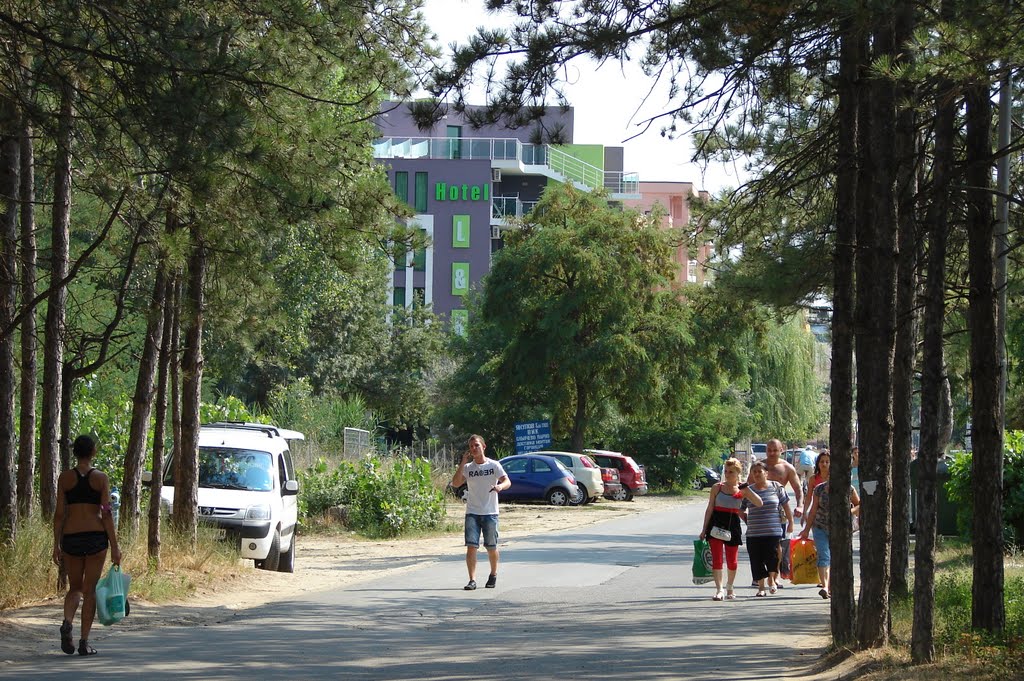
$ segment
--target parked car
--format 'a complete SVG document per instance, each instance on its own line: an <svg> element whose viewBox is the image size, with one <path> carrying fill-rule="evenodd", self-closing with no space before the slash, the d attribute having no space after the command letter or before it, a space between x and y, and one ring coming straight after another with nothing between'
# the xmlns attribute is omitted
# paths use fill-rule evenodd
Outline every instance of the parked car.
<svg viewBox="0 0 1024 681"><path fill-rule="evenodd" d="M297 523L297 497L299 486L290 454L289 440L304 439L304 434L264 424L232 422L221 422L201 426L199 437L198 484L198 513L200 522L218 529L223 538L236 542L242 558L252 559L258 569L292 573L295 568L295 531ZM174 505L174 459L169 457L162 473L161 503L169 513ZM152 484L152 471L143 473L143 483Z"/></svg>
<svg viewBox="0 0 1024 681"><path fill-rule="evenodd" d="M697 490L701 490L709 487L721 481L721 478L717 471L707 466L701 465L695 475L691 484L692 489Z"/></svg>
<svg viewBox="0 0 1024 681"><path fill-rule="evenodd" d="M553 451L544 450L531 453L549 456L557 460L565 466L575 479L579 491L572 503L578 505L589 503L596 500L605 494L605 488L600 468L590 456L571 452Z"/></svg>
<svg viewBox="0 0 1024 681"><path fill-rule="evenodd" d="M511 486L499 493L499 501L516 500L545 500L550 504L556 506L567 506L578 496L578 486L571 472L558 460L550 456L539 454L523 454L504 458L499 461L509 478Z"/></svg>
<svg viewBox="0 0 1024 681"><path fill-rule="evenodd" d="M629 501L636 495L645 495L649 491L644 470L630 457L619 452L608 450L585 449L583 453L588 454L602 467L614 468L618 471L622 489L612 493L605 492L607 497L618 501Z"/></svg>
<svg viewBox="0 0 1024 681"><path fill-rule="evenodd" d="M764 460L767 456L767 443L751 443L751 451L752 457L751 462L760 460Z"/></svg>
<svg viewBox="0 0 1024 681"><path fill-rule="evenodd" d="M620 480L619 474L617 469L609 467L602 467L600 468L604 485L604 497L610 499L622 494L623 486Z"/></svg>

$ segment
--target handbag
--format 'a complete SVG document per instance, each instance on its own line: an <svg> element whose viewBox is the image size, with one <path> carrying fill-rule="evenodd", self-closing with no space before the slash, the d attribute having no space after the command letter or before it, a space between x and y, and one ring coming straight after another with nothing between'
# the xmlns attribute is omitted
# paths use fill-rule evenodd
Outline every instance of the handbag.
<svg viewBox="0 0 1024 681"><path fill-rule="evenodd" d="M732 538L732 532L727 529L713 525L710 530L709 534L712 537L722 541L730 541Z"/></svg>

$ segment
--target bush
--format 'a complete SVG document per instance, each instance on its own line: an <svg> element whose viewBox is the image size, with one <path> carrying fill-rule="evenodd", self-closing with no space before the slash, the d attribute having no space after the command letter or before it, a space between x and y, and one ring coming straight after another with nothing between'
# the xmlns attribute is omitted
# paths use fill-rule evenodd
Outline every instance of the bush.
<svg viewBox="0 0 1024 681"><path fill-rule="evenodd" d="M445 514L443 494L432 485L429 463L423 460L412 460L402 457L392 460L389 465L371 456L361 462L353 496L354 504L350 516L356 530L367 536L375 538L390 538L409 531L437 528Z"/></svg>
<svg viewBox="0 0 1024 681"><path fill-rule="evenodd" d="M430 464L424 460L413 460L403 457L388 460L375 456L370 456L355 464L343 460L333 470L323 458L299 474L302 489L299 498L299 512L304 519L321 516L331 507L341 505L348 506L351 526L362 535L375 538L390 538L406 532L439 527L445 513L443 494L432 483Z"/></svg>
<svg viewBox="0 0 1024 681"><path fill-rule="evenodd" d="M672 428L656 429L642 429L634 427L624 427L616 440L617 448L633 457L638 463L644 465L648 484L656 489L688 488L700 464L717 457L717 452L727 444L717 432L704 432L692 425L683 425Z"/></svg>
<svg viewBox="0 0 1024 681"><path fill-rule="evenodd" d="M1003 505L1004 539L1007 545L1020 547L1024 542L1024 431L1006 431L1003 476ZM971 536L971 520L973 516L973 498L971 474L972 454L968 452L962 452L955 455L949 467L950 479L946 484L946 490L951 501L957 505L957 522L960 533L967 538Z"/></svg>

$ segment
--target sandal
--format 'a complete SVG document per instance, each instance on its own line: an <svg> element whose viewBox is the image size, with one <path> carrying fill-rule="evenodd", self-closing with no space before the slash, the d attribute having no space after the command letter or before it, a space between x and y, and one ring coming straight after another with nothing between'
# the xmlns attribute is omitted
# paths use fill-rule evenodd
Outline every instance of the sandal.
<svg viewBox="0 0 1024 681"><path fill-rule="evenodd" d="M733 588L729 587L731 588L727 588L727 592L726 597L727 600L735 600L736 596L735 596Z"/></svg>
<svg viewBox="0 0 1024 681"><path fill-rule="evenodd" d="M766 597L767 593L763 590L758 590L755 595L757 597Z"/></svg>
<svg viewBox="0 0 1024 681"><path fill-rule="evenodd" d="M826 600L830 598L829 592L825 590L827 589L822 588L818 593L821 598Z"/></svg>
<svg viewBox="0 0 1024 681"><path fill-rule="evenodd" d="M87 656L96 655L98 651L89 646L87 639L82 639L79 641L78 654L81 656Z"/></svg>
<svg viewBox="0 0 1024 681"><path fill-rule="evenodd" d="M721 601L725 598L724 597L722 590L718 590L715 595L714 595L712 600L715 601Z"/></svg>
<svg viewBox="0 0 1024 681"><path fill-rule="evenodd" d="M773 585L769 589L769 593L774 595L777 591L777 587Z"/></svg>
<svg viewBox="0 0 1024 681"><path fill-rule="evenodd" d="M70 655L75 654L75 648L72 635L72 624L65 619L60 627L61 648L64 653Z"/></svg>

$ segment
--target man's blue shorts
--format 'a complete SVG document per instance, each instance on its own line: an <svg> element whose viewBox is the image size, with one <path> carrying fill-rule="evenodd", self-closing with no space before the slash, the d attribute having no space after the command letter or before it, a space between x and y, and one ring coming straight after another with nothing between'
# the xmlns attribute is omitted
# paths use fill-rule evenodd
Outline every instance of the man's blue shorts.
<svg viewBox="0 0 1024 681"><path fill-rule="evenodd" d="M483 543L485 548L496 548L498 541L498 514L489 515L465 514L465 528L464 533L466 546L479 547L481 532L483 535Z"/></svg>

